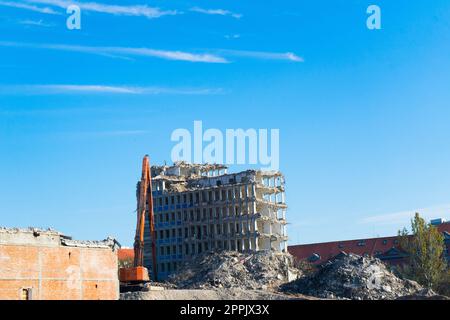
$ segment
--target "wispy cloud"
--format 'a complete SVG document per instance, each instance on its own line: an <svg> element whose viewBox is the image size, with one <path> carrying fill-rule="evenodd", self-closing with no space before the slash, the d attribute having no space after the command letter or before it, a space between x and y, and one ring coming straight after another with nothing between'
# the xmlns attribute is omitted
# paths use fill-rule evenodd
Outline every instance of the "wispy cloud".
<svg viewBox="0 0 450 320"><path fill-rule="evenodd" d="M206 9L198 7L194 7L190 9L190 11L195 12L211 15L215 15L230 16L234 18L239 19L243 16L242 14L234 13L228 10L222 9Z"/></svg>
<svg viewBox="0 0 450 320"><path fill-rule="evenodd" d="M363 218L358 222L362 224L381 225L390 225L407 226L414 215L417 211L424 219L429 220L435 218L443 218L447 219L450 218L450 204L443 204L424 208L420 208L408 210L392 213L377 215L370 216Z"/></svg>
<svg viewBox="0 0 450 320"><path fill-rule="evenodd" d="M111 130L86 131L73 131L53 133L50 135L54 138L67 140L66 139L98 139L119 138L123 138L140 136L148 134L150 132L147 130L125 129L120 129L114 130L115 129Z"/></svg>
<svg viewBox="0 0 450 320"><path fill-rule="evenodd" d="M39 20L19 20L18 23L24 25L36 26L43 27L51 27L55 25L53 24L46 23L41 19Z"/></svg>
<svg viewBox="0 0 450 320"><path fill-rule="evenodd" d="M148 48L113 47L98 47L73 45L57 44L39 44L29 43L7 42L0 41L0 46L19 47L42 49L47 49L65 51L77 52L94 54L117 58L124 58L116 55L154 57L168 60L172 60L207 63L227 63L228 61L224 58L217 55L206 53L200 53L200 54L181 51L176 51L160 50Z"/></svg>
<svg viewBox="0 0 450 320"><path fill-rule="evenodd" d="M37 6L24 3L15 2L7 1L0 1L0 6L4 6L28 10L41 13L55 15L59 15L60 13L48 7L39 7Z"/></svg>
<svg viewBox="0 0 450 320"><path fill-rule="evenodd" d="M230 35L225 35L224 37L227 39L237 39L241 37L240 34L232 34Z"/></svg>
<svg viewBox="0 0 450 320"><path fill-rule="evenodd" d="M61 14L64 12L59 12L50 7L59 8L65 10L71 5L75 5L79 6L81 10L113 15L120 16L128 16L145 17L149 19L159 18L163 16L178 15L183 14L183 12L178 10L164 10L157 7L153 7L146 5L119 5L96 2L86 2L67 0L24 0L24 2L6 1L0 0L0 6L6 6L29 10L47 14ZM228 16L239 19L244 15L223 9L206 9L198 7L193 7L188 10L190 11L210 15L215 15ZM38 7L37 5L46 5L46 7Z"/></svg>
<svg viewBox="0 0 450 320"><path fill-rule="evenodd" d="M174 51L158 50L146 48L131 48L112 47L108 48L102 48L107 51L111 51L112 53L127 54L133 55L144 56L156 57L171 60L175 60L195 62L214 63L227 63L228 61L224 58L217 55L206 53L198 54L180 51Z"/></svg>
<svg viewBox="0 0 450 320"><path fill-rule="evenodd" d="M291 52L280 53L274 52L250 51L219 49L208 49L201 53L195 53L176 50L175 51L154 49L150 48L116 47L100 47L76 45L56 44L42 44L30 43L10 42L0 41L0 46L7 47L17 47L39 49L57 50L62 51L85 53L104 56L112 58L131 59L130 57L140 56L157 58L169 60L183 61L201 63L231 63L226 57L237 57L266 60L281 60L295 62L304 62L303 58Z"/></svg>
<svg viewBox="0 0 450 320"><path fill-rule="evenodd" d="M174 10L162 10L156 7L150 7L146 5L130 5L126 6L122 5L113 5L95 2L86 2L63 0L25 0L30 3L44 4L58 7L66 9L70 5L74 4L79 6L81 10L89 11L108 14L116 15L129 16L142 16L150 19L157 18L168 15L175 15L181 13Z"/></svg>
<svg viewBox="0 0 450 320"><path fill-rule="evenodd" d="M232 50L227 50L223 49L216 52L226 56L234 56L251 58L267 60L286 60L296 62L304 62L303 58L291 52L279 53L268 52L258 51L254 51Z"/></svg>
<svg viewBox="0 0 450 320"><path fill-rule="evenodd" d="M220 88L215 89L209 88L180 88L158 87L120 86L98 85L63 84L50 84L46 85L0 85L0 94L9 95L19 94L28 95L47 95L70 94L94 94L145 95L162 95L166 94L171 95L207 95L222 94L225 92Z"/></svg>
<svg viewBox="0 0 450 320"><path fill-rule="evenodd" d="M149 132L146 130L113 130L109 131L102 131L86 132L82 132L72 133L71 135L79 137L114 137L133 136L146 134Z"/></svg>

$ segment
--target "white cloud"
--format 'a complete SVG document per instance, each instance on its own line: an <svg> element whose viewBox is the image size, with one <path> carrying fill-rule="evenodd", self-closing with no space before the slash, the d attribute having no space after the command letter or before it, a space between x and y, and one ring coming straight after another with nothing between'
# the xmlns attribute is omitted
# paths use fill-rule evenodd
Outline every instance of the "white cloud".
<svg viewBox="0 0 450 320"><path fill-rule="evenodd" d="M46 23L41 19L39 20L19 20L18 23L24 25L38 26L43 27L51 27L55 25Z"/></svg>
<svg viewBox="0 0 450 320"><path fill-rule="evenodd" d="M57 50L66 51L87 53L107 56L109 57L124 58L116 55L154 57L168 60L172 60L207 63L225 63L229 62L225 58L215 55L206 53L198 54L180 51L156 50L158 49L142 48L116 47L97 47L72 45L56 44L38 44L28 43L6 42L0 41L0 46L20 47Z"/></svg>
<svg viewBox="0 0 450 320"><path fill-rule="evenodd" d="M286 60L296 62L304 62L303 58L291 52L279 53L256 51L229 50L218 50L218 52L224 55L244 57L251 58L267 60Z"/></svg>
<svg viewBox="0 0 450 320"><path fill-rule="evenodd" d="M56 134L58 138L67 139L83 139L104 138L111 138L132 137L145 135L150 132L146 130L124 129L119 129L117 130L113 130L91 131L87 131L65 132L60 132ZM87 209L85 213L90 213L91 209Z"/></svg>
<svg viewBox="0 0 450 320"><path fill-rule="evenodd" d="M114 53L118 53L135 55L157 57L170 60L175 60L195 62L218 63L227 63L228 61L222 57L215 55L206 53L202 54L196 54L180 51L172 51L158 50L146 48L129 48L113 47L108 48L103 48L107 51L110 51Z"/></svg>
<svg viewBox="0 0 450 320"><path fill-rule="evenodd" d="M156 95L160 94L183 95L206 95L221 94L225 91L219 88L217 89L205 88L179 88L157 87L122 86L96 85L63 84L50 84L48 85L4 85L0 86L0 93L5 94L45 95L64 94L117 94L140 95Z"/></svg>
<svg viewBox="0 0 450 320"><path fill-rule="evenodd" d="M149 132L145 130L114 130L110 131L106 131L86 132L79 132L73 135L80 137L82 136L87 137L110 137L129 136L133 136L146 134Z"/></svg>
<svg viewBox="0 0 450 320"><path fill-rule="evenodd" d="M227 39L237 39L241 37L240 34L232 34L230 35L225 35L224 37Z"/></svg>
<svg viewBox="0 0 450 320"><path fill-rule="evenodd" d="M435 218L442 218L446 219L450 218L450 204L444 204L423 208L419 208L392 213L377 215L370 216L363 218L358 222L362 224L381 225L398 225L409 226L410 222L416 212L418 212L422 217L428 221Z"/></svg>
<svg viewBox="0 0 450 320"><path fill-rule="evenodd" d="M60 13L48 7L40 7L33 5L22 3L6 1L0 1L0 6L4 6L28 10L32 11L46 14L59 15Z"/></svg>
<svg viewBox="0 0 450 320"><path fill-rule="evenodd" d="M222 49L211 49L203 53L193 53L177 50L173 51L148 48L116 47L98 47L77 45L55 44L45 44L25 43L0 41L0 46L7 47L16 47L40 49L58 50L63 51L86 53L105 56L113 58L130 59L130 56L138 56L151 57L169 60L183 61L203 63L229 63L227 56L232 57L239 57L266 60L283 60L295 62L304 62L303 58L291 52L281 53L254 51L228 50Z"/></svg>
<svg viewBox="0 0 450 320"><path fill-rule="evenodd" d="M24 89L29 89L30 92L55 94L62 93L103 93L126 94L138 94L137 90L132 88L126 87L115 86L95 85L34 85L32 86L25 86Z"/></svg>
<svg viewBox="0 0 450 320"><path fill-rule="evenodd" d="M86 2L67 0L24 0L25 3L10 1L6 1L0 0L0 5L30 10L42 13L51 14L62 14L62 12L58 12L51 8L47 7L39 7L34 4L44 5L61 8L65 11L70 5L75 5L79 6L81 10L120 16L141 16L151 19L169 15L176 15L183 14L183 11L171 10L163 10L157 7L151 7L147 5L119 5L96 2ZM223 9L206 9L198 7L194 7L190 9L190 11L209 15L215 15L228 16L239 19L244 15Z"/></svg>
<svg viewBox="0 0 450 320"><path fill-rule="evenodd" d="M205 9L197 7L194 7L190 9L190 11L195 12L211 15L215 15L230 16L234 18L239 19L242 17L242 14L234 13L228 10L222 9Z"/></svg>
<svg viewBox="0 0 450 320"><path fill-rule="evenodd" d="M47 5L55 6L66 9L70 5L78 5L81 10L89 11L108 14L116 15L129 16L142 16L150 19L154 18L158 18L162 16L169 15L175 15L180 13L175 10L167 10L165 11L155 7L150 7L146 5L132 5L128 6L118 5L113 5L94 2L84 2L64 0L26 0L27 2L32 3L46 4Z"/></svg>

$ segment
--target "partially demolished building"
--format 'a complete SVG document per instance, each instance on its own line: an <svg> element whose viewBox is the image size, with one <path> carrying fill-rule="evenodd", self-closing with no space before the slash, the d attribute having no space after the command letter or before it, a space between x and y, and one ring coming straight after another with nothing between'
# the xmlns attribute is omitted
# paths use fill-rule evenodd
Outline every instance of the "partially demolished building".
<svg viewBox="0 0 450 320"><path fill-rule="evenodd" d="M0 300L117 300L119 296L117 249L121 246L114 238L108 238L102 241L86 241L74 240L70 237L52 229L44 230L35 228L21 229L0 227Z"/></svg>
<svg viewBox="0 0 450 320"><path fill-rule="evenodd" d="M177 162L172 166L155 166L151 167L157 256L156 271L158 280L164 279L186 261L205 251L222 249L243 252L264 250L287 251L285 190L283 176L280 172L255 170L249 170L237 173L227 173L227 166L212 164L190 164L183 162ZM146 220L144 264L154 276L154 269L152 265L151 240L148 224Z"/></svg>

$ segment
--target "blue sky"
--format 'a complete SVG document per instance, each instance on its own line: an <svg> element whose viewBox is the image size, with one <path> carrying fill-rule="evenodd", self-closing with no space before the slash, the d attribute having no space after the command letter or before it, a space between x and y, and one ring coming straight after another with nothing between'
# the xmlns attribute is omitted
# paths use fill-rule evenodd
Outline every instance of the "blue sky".
<svg viewBox="0 0 450 320"><path fill-rule="evenodd" d="M81 30L67 30L65 7L69 2L61 0L0 1L0 225L53 227L78 239L101 239L111 234L126 246L132 244L135 221L135 188L142 156L148 152L153 163L170 162L171 132L178 128L193 129L193 120L202 120L204 128L276 128L280 130L280 168L286 176L290 244L305 243L396 234L417 209L428 218L450 218L450 4L448 0L422 1L391 0L353 1L230 1L108 1L78 2L82 10ZM368 30L366 8L372 4L380 5L382 15L382 30Z"/></svg>

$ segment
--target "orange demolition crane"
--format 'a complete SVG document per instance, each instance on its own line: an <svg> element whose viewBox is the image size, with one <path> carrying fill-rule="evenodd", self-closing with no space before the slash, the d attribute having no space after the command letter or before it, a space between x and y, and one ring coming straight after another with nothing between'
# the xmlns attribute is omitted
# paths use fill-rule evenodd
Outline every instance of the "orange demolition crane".
<svg viewBox="0 0 450 320"><path fill-rule="evenodd" d="M143 158L142 167L142 175L137 187L137 223L134 244L134 260L133 267L129 268L121 268L119 271L119 278L121 283L137 284L145 282L150 280L147 268L143 267L144 249L144 231L146 215L147 213L151 239L153 276L156 281L156 241L154 223L153 205L152 188L150 167L150 163L148 155Z"/></svg>

